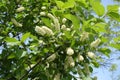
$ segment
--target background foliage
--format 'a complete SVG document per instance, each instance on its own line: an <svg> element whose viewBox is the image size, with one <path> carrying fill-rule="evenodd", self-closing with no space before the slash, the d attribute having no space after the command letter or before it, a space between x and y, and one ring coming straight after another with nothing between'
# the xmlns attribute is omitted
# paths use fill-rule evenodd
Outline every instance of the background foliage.
<svg viewBox="0 0 120 80"><path fill-rule="evenodd" d="M120 20L119 5L108 5L106 10L99 0L1 0L0 3L0 44L1 48L0 59L0 76L1 80L25 80L29 79L42 80L71 80L71 79L75 80L79 79L86 80L96 79L97 77L91 78L90 74L92 73L94 67L99 67L101 62L103 61L102 58L103 55L109 57L111 51L109 47L113 47L120 50L120 46L119 41L120 41L119 32L113 30L114 26L117 25ZM42 32L43 27L48 26L46 31L46 27ZM89 55L88 52L93 53ZM74 75L78 75L77 77Z"/></svg>

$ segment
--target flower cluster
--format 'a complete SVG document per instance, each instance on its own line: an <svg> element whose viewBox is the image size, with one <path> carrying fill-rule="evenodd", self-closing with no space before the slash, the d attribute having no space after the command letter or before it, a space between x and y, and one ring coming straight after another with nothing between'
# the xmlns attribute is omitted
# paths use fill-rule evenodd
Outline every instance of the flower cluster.
<svg viewBox="0 0 120 80"><path fill-rule="evenodd" d="M87 32L83 32L81 35L80 41L84 41L89 37L89 33Z"/></svg>
<svg viewBox="0 0 120 80"><path fill-rule="evenodd" d="M97 47L100 43L101 41L102 40L98 39L94 41L90 44L90 47Z"/></svg>
<svg viewBox="0 0 120 80"><path fill-rule="evenodd" d="M39 34L43 36L46 35L50 36L54 35L53 31L47 27L45 26L41 26L43 27L36 26L35 29L35 31Z"/></svg>
<svg viewBox="0 0 120 80"><path fill-rule="evenodd" d="M16 9L16 12L20 12L26 9L24 7L20 7Z"/></svg>
<svg viewBox="0 0 120 80"><path fill-rule="evenodd" d="M22 27L22 24L18 22L13 18L11 20L14 24L15 26Z"/></svg>

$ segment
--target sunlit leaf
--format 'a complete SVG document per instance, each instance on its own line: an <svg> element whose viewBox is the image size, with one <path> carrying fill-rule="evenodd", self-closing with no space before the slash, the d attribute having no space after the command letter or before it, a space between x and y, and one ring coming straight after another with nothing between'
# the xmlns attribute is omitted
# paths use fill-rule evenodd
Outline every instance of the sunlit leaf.
<svg viewBox="0 0 120 80"><path fill-rule="evenodd" d="M26 34L22 35L21 42L24 42L29 36L30 38L30 33L28 32L29 33L24 33Z"/></svg>

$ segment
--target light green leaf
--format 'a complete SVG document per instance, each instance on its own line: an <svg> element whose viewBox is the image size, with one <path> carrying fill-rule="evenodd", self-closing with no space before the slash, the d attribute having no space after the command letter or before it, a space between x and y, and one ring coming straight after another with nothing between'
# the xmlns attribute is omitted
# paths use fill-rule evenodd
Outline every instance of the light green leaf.
<svg viewBox="0 0 120 80"><path fill-rule="evenodd" d="M51 26L51 21L47 18L41 18L44 24L49 27Z"/></svg>
<svg viewBox="0 0 120 80"><path fill-rule="evenodd" d="M62 9L64 4L64 2L60 1L56 1L56 3L58 7L58 8Z"/></svg>
<svg viewBox="0 0 120 80"><path fill-rule="evenodd" d="M8 37L4 39L6 40L4 41L6 41L8 45L14 46L15 45L19 45L20 43L20 41L16 40L18 39Z"/></svg>
<svg viewBox="0 0 120 80"><path fill-rule="evenodd" d="M65 2L64 6L63 4L63 8L67 9L68 8L73 8L75 4L74 0L68 0L68 2Z"/></svg>
<svg viewBox="0 0 120 80"><path fill-rule="evenodd" d="M97 32L106 32L105 26L107 25L104 23L99 23L95 24L96 25L92 28Z"/></svg>
<svg viewBox="0 0 120 80"><path fill-rule="evenodd" d="M79 19L75 16L71 14L67 14L63 15L68 19L71 20L73 24L75 29L78 30L76 29L80 28L80 23Z"/></svg>
<svg viewBox="0 0 120 80"><path fill-rule="evenodd" d="M104 15L105 11L104 6L98 1L92 1L91 5L92 5L93 10L95 11L98 16L100 16Z"/></svg>
<svg viewBox="0 0 120 80"><path fill-rule="evenodd" d="M119 44L113 43L111 44L110 45L110 46L119 50L120 50L120 42Z"/></svg>
<svg viewBox="0 0 120 80"><path fill-rule="evenodd" d="M118 10L119 6L117 5L108 5L107 8L108 12L118 12Z"/></svg>
<svg viewBox="0 0 120 80"><path fill-rule="evenodd" d="M104 54L109 57L109 55L111 51L110 49L106 48L100 48L98 51L103 53Z"/></svg>
<svg viewBox="0 0 120 80"><path fill-rule="evenodd" d="M120 14L119 14L115 12L109 12L108 15L109 16L119 22L120 22Z"/></svg>
<svg viewBox="0 0 120 80"><path fill-rule="evenodd" d="M29 31L27 34L26 32L23 36L22 35L21 42L24 42L30 35Z"/></svg>

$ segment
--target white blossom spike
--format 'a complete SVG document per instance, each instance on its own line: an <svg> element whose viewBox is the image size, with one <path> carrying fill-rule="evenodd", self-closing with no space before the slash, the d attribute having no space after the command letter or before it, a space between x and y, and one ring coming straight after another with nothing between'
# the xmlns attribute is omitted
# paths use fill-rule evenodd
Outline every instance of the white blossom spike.
<svg viewBox="0 0 120 80"><path fill-rule="evenodd" d="M74 50L70 47L68 48L67 49L67 53L66 51L67 55L73 55L74 54Z"/></svg>
<svg viewBox="0 0 120 80"><path fill-rule="evenodd" d="M46 34L50 36L54 35L53 31L47 27L46 26L42 26L42 28L46 33Z"/></svg>
<svg viewBox="0 0 120 80"><path fill-rule="evenodd" d="M60 73L57 73L54 78L54 80L60 80Z"/></svg>
<svg viewBox="0 0 120 80"><path fill-rule="evenodd" d="M46 6L42 6L41 8L42 10L46 10Z"/></svg>
<svg viewBox="0 0 120 80"><path fill-rule="evenodd" d="M22 24L18 22L13 18L11 20L15 26L22 27Z"/></svg>
<svg viewBox="0 0 120 80"><path fill-rule="evenodd" d="M87 32L83 32L81 35L80 41L84 41L89 37L89 33Z"/></svg>
<svg viewBox="0 0 120 80"><path fill-rule="evenodd" d="M24 7L20 7L16 9L16 12L20 12L26 9Z"/></svg>
<svg viewBox="0 0 120 80"><path fill-rule="evenodd" d="M90 47L96 47L100 44L101 40L99 38L97 39L90 44Z"/></svg>
<svg viewBox="0 0 120 80"><path fill-rule="evenodd" d="M46 15L53 20L55 29L56 30L60 31L60 24L57 18L51 14L49 13Z"/></svg>
<svg viewBox="0 0 120 80"><path fill-rule="evenodd" d="M46 12L40 12L41 17L42 16L46 16Z"/></svg>
<svg viewBox="0 0 120 80"><path fill-rule="evenodd" d="M84 57L83 56L79 54L78 57L78 61L83 61L84 59Z"/></svg>
<svg viewBox="0 0 120 80"><path fill-rule="evenodd" d="M96 55L92 52L87 52L88 57L90 57L92 59L96 57Z"/></svg>
<svg viewBox="0 0 120 80"><path fill-rule="evenodd" d="M43 36L46 34L45 30L38 26L36 26L35 29L35 31L39 34Z"/></svg>
<svg viewBox="0 0 120 80"><path fill-rule="evenodd" d="M65 18L63 18L62 21L62 23L66 23L67 19Z"/></svg>
<svg viewBox="0 0 120 80"><path fill-rule="evenodd" d="M55 60L56 58L56 54L55 53L53 54L46 59L48 62L51 62Z"/></svg>

